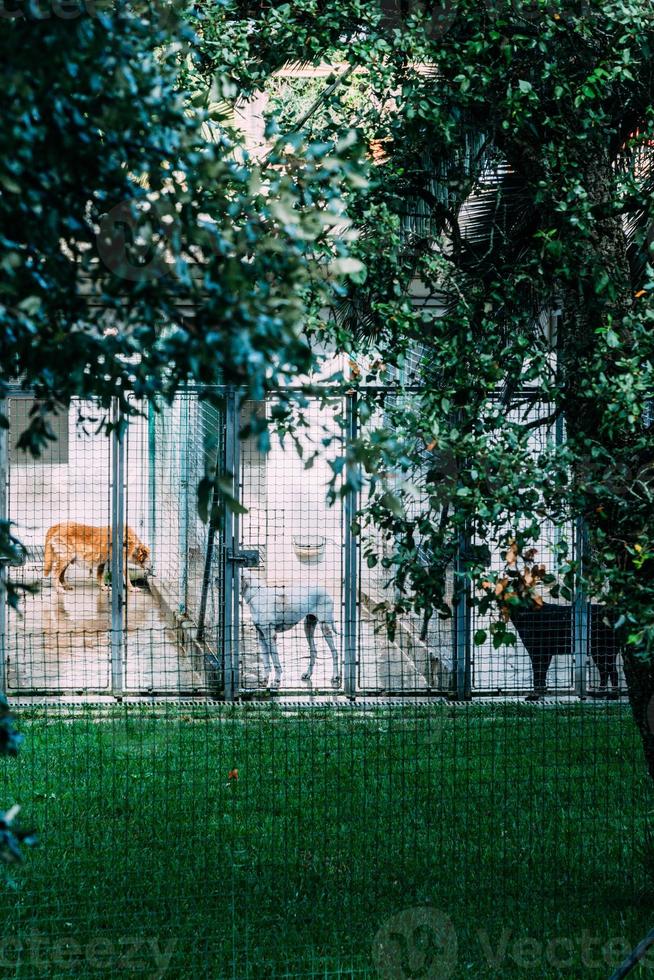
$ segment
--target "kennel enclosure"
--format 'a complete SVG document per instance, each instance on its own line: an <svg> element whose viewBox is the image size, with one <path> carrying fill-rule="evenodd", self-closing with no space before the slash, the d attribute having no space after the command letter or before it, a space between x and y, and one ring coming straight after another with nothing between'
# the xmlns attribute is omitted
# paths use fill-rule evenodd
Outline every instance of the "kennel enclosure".
<svg viewBox="0 0 654 980"><path fill-rule="evenodd" d="M34 403L31 392L13 390L5 403L11 428L0 444L1 504L26 552L23 563L3 570L17 587L26 587L17 610L2 602L0 652L8 693L30 696L207 696L225 698L268 696L268 681L256 627L240 586L241 569L248 566L263 586L277 590L320 587L333 599L341 683L334 690L330 652L318 629L318 658L311 683L304 680L310 649L301 623L276 635L282 670L280 689L284 694L367 696L383 694L456 696L529 694L533 687L532 663L519 635L515 647L494 649L490 641L477 646L472 639L487 623L457 584L461 567L452 566L447 581L454 615L449 619L432 618L427 627L414 613L401 616L393 640L387 636L382 609L395 598L383 564L364 560L371 546L384 555L385 540L363 540L352 532L354 517L366 504L367 482L342 464L344 440L355 438L361 426L383 420L384 405L397 389L380 390L378 418L363 422L356 394L325 389L302 400L302 422L293 438L271 425L267 448L249 421L278 416L281 396L271 393L263 402L245 402L236 389L187 388L166 405L139 405L139 414L122 421L115 406L108 414L93 403L77 402L51 419L57 438L37 460L19 448L16 441ZM98 589L93 571L75 561L67 573L73 590L61 593L43 573L43 545L47 529L65 521L110 528L112 548L105 574L105 590ZM578 595L562 607L570 650L553 658L547 676L548 689L556 694L593 694L599 681L590 649L591 605ZM134 588L126 593L122 556L125 525L151 550L148 570L127 566ZM557 528L544 524L539 556L555 568ZM205 520L198 513L197 488L203 479L208 486ZM336 501L330 505L325 496L331 479ZM108 420L113 425L109 437L101 429Z"/></svg>

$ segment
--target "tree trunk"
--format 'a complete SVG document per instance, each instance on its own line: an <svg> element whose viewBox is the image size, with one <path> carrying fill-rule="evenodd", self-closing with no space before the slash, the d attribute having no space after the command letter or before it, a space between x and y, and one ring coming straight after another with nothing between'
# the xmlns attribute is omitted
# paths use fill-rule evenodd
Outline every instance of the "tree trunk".
<svg viewBox="0 0 654 980"><path fill-rule="evenodd" d="M605 514L602 538L593 534L603 521L598 515L606 501L601 492L608 476L604 465L595 473L589 448L602 439L604 406L586 391L587 380L593 377L598 327L607 325L610 319L617 332L633 304L631 279L624 228L620 217L608 215L595 224L593 239L585 256L580 254L580 263L586 274L580 276L581 289L573 283L566 284L564 305L568 322L561 344L564 408L570 437L576 453L576 483L580 490L577 502L589 529L600 565L611 568L617 561L623 572L633 576L636 587L642 574L632 563L624 544L639 540L642 516L617 505L613 514ZM632 649L626 647L623 658L629 699L635 723L641 737L646 764L650 775L654 780L654 660L639 658ZM630 463L629 434L626 430L623 435L616 431L603 446L616 462L615 484L627 494L629 487L620 469L627 459ZM600 164L593 175L588 175L588 189L599 205L610 198L613 179L609 166ZM606 298L595 295L595 276L603 271L613 286L612 295ZM622 602L628 604L629 587L623 583ZM629 336L623 335L624 348L629 351ZM602 561L603 546L610 556ZM612 366L606 363L605 369L609 378Z"/></svg>
<svg viewBox="0 0 654 980"><path fill-rule="evenodd" d="M627 650L624 655L624 668L633 716L641 737L646 762L650 775L654 780L654 665L651 660L645 662Z"/></svg>

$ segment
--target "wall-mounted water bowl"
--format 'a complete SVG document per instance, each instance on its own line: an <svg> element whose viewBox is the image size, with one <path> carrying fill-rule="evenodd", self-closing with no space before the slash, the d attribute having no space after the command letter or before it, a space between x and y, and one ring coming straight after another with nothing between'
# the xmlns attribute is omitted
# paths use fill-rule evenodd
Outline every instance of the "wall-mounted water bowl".
<svg viewBox="0 0 654 980"><path fill-rule="evenodd" d="M293 535L292 540L293 548L298 559L303 562L319 562L324 556L326 545L326 538L322 536L312 535Z"/></svg>

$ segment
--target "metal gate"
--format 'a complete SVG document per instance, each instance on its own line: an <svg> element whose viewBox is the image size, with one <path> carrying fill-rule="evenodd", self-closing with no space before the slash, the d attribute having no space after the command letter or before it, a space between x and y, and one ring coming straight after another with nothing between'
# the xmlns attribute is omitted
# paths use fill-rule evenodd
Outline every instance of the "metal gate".
<svg viewBox="0 0 654 980"><path fill-rule="evenodd" d="M226 647L230 667L226 680L226 695L250 694L271 688L296 693L355 693L356 656L352 599L356 566L352 559L353 545L347 517L351 502L344 503L338 493L345 476L327 456L342 455L347 402L340 396L311 401L302 407L303 424L293 440L271 426L264 451L255 432L242 440L238 431L258 428L255 422L284 414L283 404L275 394L261 402L237 404L236 397L227 410L226 472L234 474L232 494L239 505L235 511L225 508ZM329 478L334 477L337 502L329 507L326 497ZM273 617L280 629L264 629ZM320 452L327 440L330 444L330 453ZM311 664L312 648L316 661Z"/></svg>
<svg viewBox="0 0 654 980"><path fill-rule="evenodd" d="M450 693L454 682L453 658L454 626L435 618L425 636L418 616L402 616L392 642L388 639L383 608L394 596L382 563L372 567L366 562L361 538L352 529L360 508L365 506L368 489L356 464L346 462L345 444L359 435L359 401L356 392L332 394L327 390L304 401L294 442L280 437L272 426L268 451L260 452L254 437L238 438L250 419L264 416L269 423L275 416L278 400L273 394L260 404L228 402L226 472L235 474L230 490L243 512L226 514L225 534L227 697L278 689L292 694L403 694ZM312 594L323 596L334 613L334 636L321 630L320 623L282 622L289 602L296 606ZM273 639L279 659L278 677L256 619L262 602L275 610L282 627ZM326 489L331 476L335 501L330 507L326 500ZM316 662L311 670L312 644ZM385 547L381 537L373 546Z"/></svg>
<svg viewBox="0 0 654 980"><path fill-rule="evenodd" d="M3 405L11 427L3 445L1 507L23 547L20 562L4 572L21 599L19 608L6 607L1 651L7 691L16 694L118 694L124 685L119 669L122 656L119 647L122 601L117 589L105 591L105 581L122 582L123 569L119 551L109 545L119 533L122 461L117 431L111 440L95 434L102 422L117 420L91 402L76 402L69 411L62 410L48 419L56 439L36 459L20 447L18 438L32 412L38 408L32 393L15 389ZM97 526L95 578L79 574L79 562L63 560L58 548L51 577L45 577L47 533L71 523ZM102 564L103 589L97 585ZM58 588L48 588L56 576ZM84 538L84 547L92 543Z"/></svg>

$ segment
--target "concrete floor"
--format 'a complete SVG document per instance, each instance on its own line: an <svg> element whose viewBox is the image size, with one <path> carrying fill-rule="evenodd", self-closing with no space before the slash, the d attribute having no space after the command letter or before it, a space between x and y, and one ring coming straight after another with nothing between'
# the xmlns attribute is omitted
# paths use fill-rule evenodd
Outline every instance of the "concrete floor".
<svg viewBox="0 0 654 980"><path fill-rule="evenodd" d="M99 592L94 580L81 569L69 575L73 591L60 595L46 581L38 593L24 596L20 613L10 609L7 619L7 652L8 688L11 693L32 692L110 693L111 681L110 592ZM207 680L197 655L189 655L178 628L174 628L154 596L146 589L136 588L127 599L123 654L123 684L125 693L168 692L204 690ZM358 684L361 691L424 692L438 688L395 643L391 643L377 624L363 615L359 625ZM278 637L278 646L283 669L281 691L331 691L332 659L324 638L316 631L318 655L312 682L301 680L310 659L302 625ZM473 690L481 692L530 691L532 682L530 662L524 649L505 649L491 653L483 648L473 651ZM263 661L247 607L241 607L241 688L254 693L265 689ZM569 690L573 687L572 658L555 658L548 674L548 687L552 692ZM343 674L343 623L337 618L340 670ZM36 568L23 567L24 581L37 581ZM596 683L595 670L589 667L589 687Z"/></svg>
<svg viewBox="0 0 654 980"><path fill-rule="evenodd" d="M396 645L380 641L380 637L376 635L371 622L365 621L360 624L360 647L358 673L358 683L362 690L421 691L428 690L427 681L403 652ZM277 643L283 670L280 689L298 691L331 691L332 656L318 629L315 634L318 655L311 682L302 679L302 674L307 670L309 662L309 652L302 625L279 636ZM241 684L244 689L250 691L262 690L265 685L265 673L263 659L258 648L255 631L248 616L244 621L241 631L242 669ZM335 638L340 652L340 672L343 676L342 635Z"/></svg>
<svg viewBox="0 0 654 980"><path fill-rule="evenodd" d="M9 610L7 628L8 688L12 692L35 690L43 691L109 692L111 682L110 592L99 592L95 580L82 571L67 575L74 590L60 595L46 580L38 593L25 595L19 612ZM168 691L189 690L202 685L202 680L179 642L177 631L169 625L156 601L147 589L137 588L127 598L123 653L123 685L126 692ZM24 580L31 580L28 569Z"/></svg>

